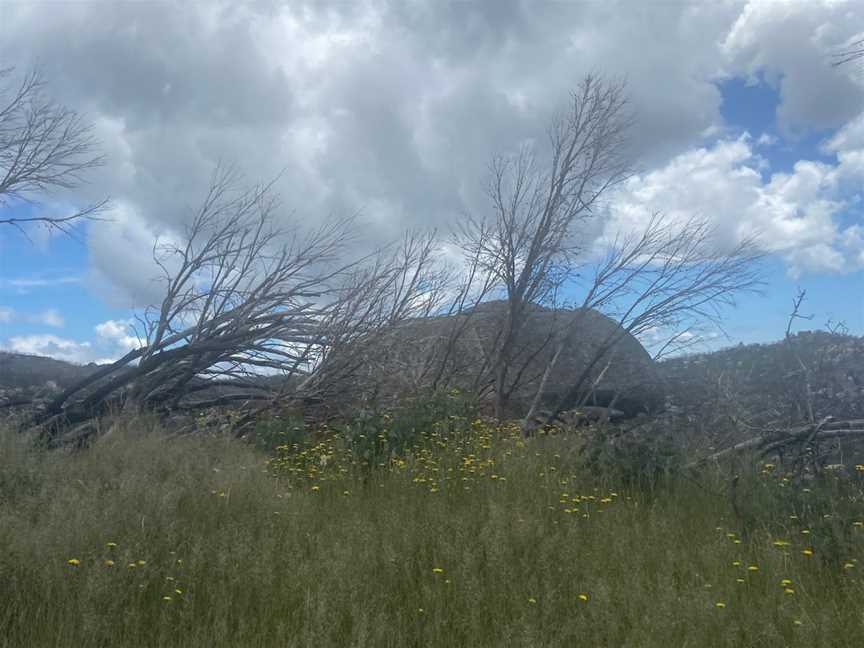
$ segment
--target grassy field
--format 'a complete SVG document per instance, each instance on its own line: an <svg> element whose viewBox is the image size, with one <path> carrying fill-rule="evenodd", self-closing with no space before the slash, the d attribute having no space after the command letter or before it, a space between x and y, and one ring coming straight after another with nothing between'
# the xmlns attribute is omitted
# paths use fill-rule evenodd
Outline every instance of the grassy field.
<svg viewBox="0 0 864 648"><path fill-rule="evenodd" d="M397 456L385 452L385 435L366 425L349 436L320 432L304 444L291 437L269 453L242 443L213 437L166 440L142 420L82 453L41 452L7 430L0 443L0 646L860 646L864 640L864 518L860 479L795 487L769 465L742 475L736 514L719 473L626 486L584 469L569 437L549 436L523 441L511 430L478 420L451 418L417 436Z"/></svg>

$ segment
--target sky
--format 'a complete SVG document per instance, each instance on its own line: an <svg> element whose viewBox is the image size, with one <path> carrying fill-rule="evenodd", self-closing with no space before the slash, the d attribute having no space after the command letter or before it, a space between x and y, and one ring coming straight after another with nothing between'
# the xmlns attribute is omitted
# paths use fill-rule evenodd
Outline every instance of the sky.
<svg viewBox="0 0 864 648"><path fill-rule="evenodd" d="M798 328L822 328L827 321L844 322L851 333L864 336L864 65L831 66L832 56L864 35L864 5L859 0L543 1L518 0L353 2L0 2L0 66L23 72L39 65L55 98L89 119L108 162L77 189L33 197L32 213L56 215L110 196L108 220L81 225L73 238L0 226L0 349L45 355L82 363L115 359L137 343L127 327L137 311L160 298L152 252L155 237L172 237L187 223L218 163L234 163L251 183L276 177L285 223L311 224L333 215L358 214L366 246L394 240L405 228L436 227L445 232L468 212L481 215L489 207L482 190L491 157L543 139L547 125L586 73L624 79L635 122L628 141L637 172L608 196L600 220L605 234L639 228L658 210L677 223L695 215L709 220L728 243L757 232L765 256L763 294L741 296L735 309L725 311L725 334L714 346L781 339L797 288L807 289L804 312L814 317Z"/></svg>

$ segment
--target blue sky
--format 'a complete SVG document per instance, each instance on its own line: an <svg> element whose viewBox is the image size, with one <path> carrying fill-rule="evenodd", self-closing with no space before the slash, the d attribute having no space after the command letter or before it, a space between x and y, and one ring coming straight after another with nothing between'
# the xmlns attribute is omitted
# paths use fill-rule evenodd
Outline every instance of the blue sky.
<svg viewBox="0 0 864 648"><path fill-rule="evenodd" d="M803 309L804 314L814 316L810 322L797 321L795 329L822 328L829 321L845 323L853 334L864 335L864 270L845 273L807 272L797 277L790 277L787 265L777 258L768 258L764 264L766 284L761 295L743 295L739 301L739 307L728 314L725 328L734 343L766 342L782 337L797 289L806 290L806 300ZM778 125L777 112L780 101L778 90L760 77L756 83L740 76L718 83L722 93L721 113L727 125L735 132L747 132L756 137L767 134L777 138L779 143L764 154L769 164L762 176L775 172L791 172L795 163L801 160L818 160L829 164L836 162L836 156L821 151L821 144L830 138L836 129L815 129L795 137L784 136ZM853 207L837 217L844 222L864 222L864 214L859 207Z"/></svg>
<svg viewBox="0 0 864 648"><path fill-rule="evenodd" d="M772 341L781 338L797 287L808 290L804 310L814 318L798 327L821 328L827 320L843 321L853 334L864 335L864 221L860 196L864 181L864 72L830 67L831 52L864 33L864 10L856 0L792 2L733 0L723 3L646 3L635 10L627 3L554 3L537 12L520 0L452 4L424 1L405 5L366 0L273 9L216 1L172 8L140 3L5 3L0 6L0 60L24 69L38 61L56 98L89 118L109 162L78 189L50 196L30 196L53 210L111 197L110 221L79 226L75 239L32 231L29 240L12 228L0 226L0 348L51 355L80 362L118 357L132 342L125 328L133 312L154 298L153 238L180 230L218 161L235 162L252 182L287 169L278 186L289 217L312 223L328 214L361 213L364 233L373 241L391 240L404 228L433 225L446 230L462 212L483 210L482 181L490 156L536 138L582 74L598 71L626 79L638 125L632 136L640 173L614 196L605 231L639 227L655 209L681 220L704 215L729 242L759 230L767 253L763 296L743 295L724 323L729 339L716 339L714 345Z"/></svg>

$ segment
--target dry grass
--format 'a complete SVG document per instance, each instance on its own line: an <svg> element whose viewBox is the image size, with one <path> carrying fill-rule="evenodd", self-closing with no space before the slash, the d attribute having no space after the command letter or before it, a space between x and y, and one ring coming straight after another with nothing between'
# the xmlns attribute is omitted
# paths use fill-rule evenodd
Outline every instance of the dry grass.
<svg viewBox="0 0 864 648"><path fill-rule="evenodd" d="M0 646L666 646L859 646L864 635L864 528L859 486L826 485L796 492L770 469L749 477L746 508L750 515L746 539L727 498L709 492L721 488L720 476L703 475L704 490L686 479L663 482L653 492L616 490L616 485L584 475L568 438L541 438L523 444L510 430L453 418L409 442L403 459L390 457L360 432L351 444L325 434L304 446L281 446L274 459L246 445L214 437L166 441L142 423L78 454L44 453L6 432L0 446Z"/></svg>

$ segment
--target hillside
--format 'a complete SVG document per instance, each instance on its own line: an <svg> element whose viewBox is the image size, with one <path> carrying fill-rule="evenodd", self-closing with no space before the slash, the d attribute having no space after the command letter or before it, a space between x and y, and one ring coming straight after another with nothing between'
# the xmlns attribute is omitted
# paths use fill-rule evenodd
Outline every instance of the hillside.
<svg viewBox="0 0 864 648"><path fill-rule="evenodd" d="M9 389L14 388L33 389L43 388L52 382L61 387L65 387L95 371L99 367L94 362L87 365L78 365L64 361L46 357L0 351L0 389Z"/></svg>
<svg viewBox="0 0 864 648"><path fill-rule="evenodd" d="M660 364L661 372L667 384L672 401L687 411L698 412L717 405L718 401L727 401L743 414L760 422L771 420L803 420L807 414L807 383L809 383L814 415L817 419L830 415L840 418L864 418L864 338L818 331L804 331L788 339L768 344L741 345L727 349L666 360Z"/></svg>

